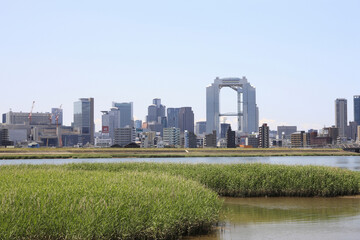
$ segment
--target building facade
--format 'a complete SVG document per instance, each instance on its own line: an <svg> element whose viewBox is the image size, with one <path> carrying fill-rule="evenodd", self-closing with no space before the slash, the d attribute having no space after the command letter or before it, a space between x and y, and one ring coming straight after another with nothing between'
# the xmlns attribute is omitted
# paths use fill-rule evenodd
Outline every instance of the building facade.
<svg viewBox="0 0 360 240"><path fill-rule="evenodd" d="M121 123L120 125L121 120L120 118L121 114L119 109L117 108L113 108L109 111L102 111L103 115L102 116L102 134L108 134L109 137L113 142L115 138L115 129L121 128Z"/></svg>
<svg viewBox="0 0 360 240"><path fill-rule="evenodd" d="M195 131L196 135L204 135L206 132L206 121L198 121L200 122L196 122L196 127Z"/></svg>
<svg viewBox="0 0 360 240"><path fill-rule="evenodd" d="M115 132L114 143L123 147L135 141L135 129L132 127L126 127L124 128L119 128L115 129Z"/></svg>
<svg viewBox="0 0 360 240"><path fill-rule="evenodd" d="M133 114L133 102L124 102L122 103L112 102L112 107L117 108L120 112L120 128L131 127L135 126L134 125Z"/></svg>
<svg viewBox="0 0 360 240"><path fill-rule="evenodd" d="M172 127L179 128L179 114L180 108L167 108L167 120L168 122L167 127L172 128Z"/></svg>
<svg viewBox="0 0 360 240"><path fill-rule="evenodd" d="M259 142L258 147L261 148L269 148L270 146L269 132L269 128L265 122L260 128L259 126L259 135L258 140Z"/></svg>
<svg viewBox="0 0 360 240"><path fill-rule="evenodd" d="M356 125L360 125L360 95L355 95L354 98L354 121L358 124Z"/></svg>
<svg viewBox="0 0 360 240"><path fill-rule="evenodd" d="M206 132L210 133L214 130L218 133L220 133L220 116L236 116L238 119L238 126L237 130L244 133L248 133L257 132L259 124L258 112L258 108L256 104L256 91L254 87L250 85L250 84L245 77L241 78L222 78L224 79L216 78L215 81L211 85L206 88ZM228 87L236 91L238 99L237 102L238 105L236 113L227 113L229 114L220 113L220 90L224 87Z"/></svg>
<svg viewBox="0 0 360 240"><path fill-rule="evenodd" d="M190 132L194 132L194 114L191 107L181 107L179 111L179 124L180 132L182 133L186 130Z"/></svg>
<svg viewBox="0 0 360 240"><path fill-rule="evenodd" d="M303 131L299 132L298 132L291 134L291 147L296 148L303 148L309 146L310 142L310 138L309 138L308 134Z"/></svg>
<svg viewBox="0 0 360 240"><path fill-rule="evenodd" d="M279 139L290 139L292 133L298 132L297 131L297 126L278 126L277 129L277 134Z"/></svg>
<svg viewBox="0 0 360 240"><path fill-rule="evenodd" d="M165 146L174 147L179 147L181 144L180 133L180 129L178 128L172 127L170 128L164 128L163 133L163 141Z"/></svg>
<svg viewBox="0 0 360 240"><path fill-rule="evenodd" d="M80 98L79 101L75 102L74 105L74 120L73 125L75 130L79 132L82 136L80 142L85 145L88 140L90 144L94 144L94 135L95 131L94 116L94 98Z"/></svg>
<svg viewBox="0 0 360 240"><path fill-rule="evenodd" d="M340 98L335 100L335 125L339 130L339 135L341 138L346 137L347 118L347 100L342 98Z"/></svg>

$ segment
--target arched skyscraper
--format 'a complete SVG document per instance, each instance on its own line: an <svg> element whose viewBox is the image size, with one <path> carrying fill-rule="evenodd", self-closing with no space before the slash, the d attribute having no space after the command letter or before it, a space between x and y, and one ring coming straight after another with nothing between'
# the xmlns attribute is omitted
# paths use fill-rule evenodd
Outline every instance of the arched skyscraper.
<svg viewBox="0 0 360 240"><path fill-rule="evenodd" d="M258 113L258 108L256 104L256 91L254 87L250 85L250 84L245 77L241 78L216 78L214 82L206 88L206 112L207 110L206 130L207 134L212 133L213 130L216 130L218 138L220 134L220 116L236 116L238 119L238 126L237 130L244 133L248 133L257 132L259 124ZM220 90L224 87L228 87L236 91L237 95L237 113L220 113Z"/></svg>

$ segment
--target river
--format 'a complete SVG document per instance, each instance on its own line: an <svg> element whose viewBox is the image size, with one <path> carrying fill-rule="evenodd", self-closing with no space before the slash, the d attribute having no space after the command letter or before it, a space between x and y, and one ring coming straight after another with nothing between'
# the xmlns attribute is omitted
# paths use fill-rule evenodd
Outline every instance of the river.
<svg viewBox="0 0 360 240"><path fill-rule="evenodd" d="M104 158L82 159L24 159L4 160L0 160L0 165L19 164L57 164L80 163L106 163L129 162L144 162L167 163L184 163L197 164L201 163L212 164L232 164L261 163L274 164L297 165L312 165L338 167L355 171L360 171L360 155L358 156L297 156L265 157L200 157L178 158Z"/></svg>

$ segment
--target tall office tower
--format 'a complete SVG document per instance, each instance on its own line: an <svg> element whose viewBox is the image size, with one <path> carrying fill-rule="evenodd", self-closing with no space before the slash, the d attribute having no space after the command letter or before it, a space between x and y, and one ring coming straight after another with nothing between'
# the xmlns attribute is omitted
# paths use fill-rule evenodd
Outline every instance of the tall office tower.
<svg viewBox="0 0 360 240"><path fill-rule="evenodd" d="M206 88L206 101L207 121L207 128L206 132L211 133L214 129L218 134L220 131L220 116L236 116L238 119L238 126L237 130L246 133L250 133L258 131L258 123L259 119L258 114L258 108L256 104L256 91L254 87L250 85L250 84L245 77L241 78L222 78L224 79L216 78L215 81L211 85ZM224 87L228 87L236 91L237 97L237 108L236 113L220 113L220 90Z"/></svg>
<svg viewBox="0 0 360 240"><path fill-rule="evenodd" d="M180 132L182 133L186 130L189 132L194 132L194 114L191 107L181 107L179 111L179 124Z"/></svg>
<svg viewBox="0 0 360 240"><path fill-rule="evenodd" d="M161 104L161 99L157 98L155 99L153 99L153 104L148 107L148 112L147 119L146 119L148 123L152 122L161 123L163 118L164 116L165 118L165 111L166 107L165 106Z"/></svg>
<svg viewBox="0 0 360 240"><path fill-rule="evenodd" d="M231 128L230 124L226 123L221 123L221 129L220 136L221 134L220 138L226 138L226 135L229 127Z"/></svg>
<svg viewBox="0 0 360 240"><path fill-rule="evenodd" d="M51 124L56 125L56 124L60 126L63 125L63 109L59 108L52 108L51 111Z"/></svg>
<svg viewBox="0 0 360 240"><path fill-rule="evenodd" d="M180 108L168 108L167 111L167 119L168 123L167 125L168 127L172 127L179 128L179 114Z"/></svg>
<svg viewBox="0 0 360 240"><path fill-rule="evenodd" d="M112 107L115 107L120 110L120 126L121 128L128 127L133 127L134 124L133 119L133 102L126 102L122 103L112 102Z"/></svg>
<svg viewBox="0 0 360 240"><path fill-rule="evenodd" d="M277 134L280 140L281 139L290 139L292 133L298 132L297 131L297 126L278 126L277 129Z"/></svg>
<svg viewBox="0 0 360 240"><path fill-rule="evenodd" d="M354 98L354 121L358 124L356 125L360 125L360 95L355 95Z"/></svg>
<svg viewBox="0 0 360 240"><path fill-rule="evenodd" d="M195 126L196 130L195 131L196 135L201 135L206 133L206 121L198 121L200 122L196 122L196 128Z"/></svg>
<svg viewBox="0 0 360 240"><path fill-rule="evenodd" d="M2 123L6 123L6 113L5 113L3 114L2 115Z"/></svg>
<svg viewBox="0 0 360 240"><path fill-rule="evenodd" d="M261 148L269 148L270 144L269 137L269 128L265 122L260 128L259 126L259 139L258 137L259 142L258 147Z"/></svg>
<svg viewBox="0 0 360 240"><path fill-rule="evenodd" d="M340 98L335 100L335 120L336 126L339 130L339 135L340 137L344 137L346 136L347 118L347 100L342 98Z"/></svg>
<svg viewBox="0 0 360 240"><path fill-rule="evenodd" d="M84 135L82 142L84 145L87 142L91 143L89 144L94 144L94 134L95 130L94 117L94 98L80 98L78 102L74 102L74 121L73 125L76 130L82 135Z"/></svg>
<svg viewBox="0 0 360 240"><path fill-rule="evenodd" d="M115 130L121 127L120 126L121 118L120 120L121 115L120 110L117 108L111 108L111 110L109 111L102 111L103 115L102 116L102 133L105 134L109 134L109 136L113 141L115 137Z"/></svg>

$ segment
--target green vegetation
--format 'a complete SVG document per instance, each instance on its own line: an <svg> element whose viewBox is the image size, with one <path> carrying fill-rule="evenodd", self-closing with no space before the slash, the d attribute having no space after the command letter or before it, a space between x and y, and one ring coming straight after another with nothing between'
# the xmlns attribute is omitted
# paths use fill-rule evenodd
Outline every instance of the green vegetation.
<svg viewBox="0 0 360 240"><path fill-rule="evenodd" d="M54 165L32 165L0 166L0 239L175 239L182 235L193 234L208 231L218 219L221 203L217 195L241 197L262 196L292 196L311 197L316 196L327 197L360 194L360 172L356 172L328 167L271 165L263 164L235 164L231 165L193 164L120 163L96 164L82 164Z"/></svg>
<svg viewBox="0 0 360 240"><path fill-rule="evenodd" d="M210 229L213 223L217 221L221 203L216 194L197 183L180 177L176 177L163 174L128 171L114 172L69 170L61 166L34 166L0 166L0 239L174 239L185 234L199 233Z"/></svg>
<svg viewBox="0 0 360 240"><path fill-rule="evenodd" d="M283 148L261 149L245 149L241 148L231 149L204 148L194 149L187 149L187 153L185 149L177 148L170 148L158 149L154 148L148 149L143 148L137 149L113 148L41 148L37 149L19 148L10 149L0 148L0 159L27 159L72 158L143 158L185 157L230 157L273 156L340 156L344 155L348 156L355 155L360 156L357 153L347 152L340 149L293 149Z"/></svg>
<svg viewBox="0 0 360 240"><path fill-rule="evenodd" d="M71 164L64 166L73 170L100 170L118 172L127 171L150 172L160 174L164 173L197 181L216 192L221 196L244 197L277 196L322 197L329 197L359 194L360 180L360 173L336 168L313 166L290 166L280 165L258 164L179 164L131 163L86 164Z"/></svg>

